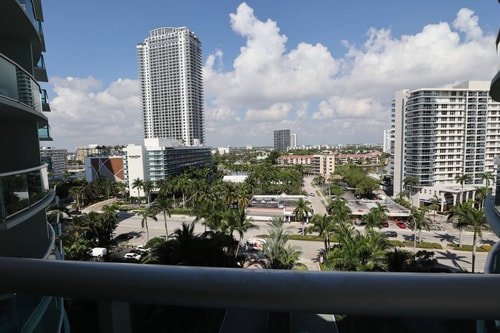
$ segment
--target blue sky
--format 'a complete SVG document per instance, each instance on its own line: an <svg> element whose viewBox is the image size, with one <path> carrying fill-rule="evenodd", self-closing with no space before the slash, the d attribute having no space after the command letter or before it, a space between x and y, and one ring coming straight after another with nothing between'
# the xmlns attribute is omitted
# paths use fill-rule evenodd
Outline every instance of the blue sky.
<svg viewBox="0 0 500 333"><path fill-rule="evenodd" d="M494 42L500 21L498 1L476 0L339 1L327 0L309 1L268 1L192 0L180 1L144 0L138 1L94 0L80 1L44 0L44 27L47 50L45 60L50 82L46 84L51 102L52 112L48 114L54 140L51 145L72 150L77 146L92 144L116 145L142 142L136 50L136 44L144 41L150 30L161 27L186 26L197 34L202 42L204 57L206 144L212 146L272 145L272 130L288 128L298 135L298 144L326 144L382 142L382 130L389 128L391 100L396 90L448 86L468 80L490 80L496 72L498 63Z"/></svg>

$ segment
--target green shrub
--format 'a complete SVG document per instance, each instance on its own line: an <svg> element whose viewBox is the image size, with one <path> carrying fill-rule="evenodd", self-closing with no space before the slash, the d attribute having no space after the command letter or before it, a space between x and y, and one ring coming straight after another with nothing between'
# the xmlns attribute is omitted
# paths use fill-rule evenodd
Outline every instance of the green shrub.
<svg viewBox="0 0 500 333"><path fill-rule="evenodd" d="M442 245L437 243L422 242L418 243L417 241L417 248L430 249L442 249ZM412 241L404 241L404 246L408 247L412 247L414 246L414 242Z"/></svg>
<svg viewBox="0 0 500 333"><path fill-rule="evenodd" d="M458 244L448 244L448 247L450 247L458 251L472 251L472 245L467 244L463 244L460 248ZM491 250L491 246L489 245L484 245L480 246L477 246L476 249L477 252L488 252Z"/></svg>
<svg viewBox="0 0 500 333"><path fill-rule="evenodd" d="M313 241L323 241L323 237L321 237L317 235L313 235L309 234L302 236L303 235L290 234L289 237L290 240L294 240Z"/></svg>

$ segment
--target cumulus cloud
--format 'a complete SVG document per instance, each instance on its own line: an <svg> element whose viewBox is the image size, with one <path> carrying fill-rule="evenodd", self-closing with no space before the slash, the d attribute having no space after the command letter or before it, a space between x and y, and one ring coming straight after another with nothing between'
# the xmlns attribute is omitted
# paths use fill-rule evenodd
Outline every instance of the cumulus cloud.
<svg viewBox="0 0 500 333"><path fill-rule="evenodd" d="M93 143L107 145L112 145L134 143L140 143L142 133L140 119L140 108L139 87L137 81L126 79L119 79L105 88L100 81L92 77L84 78L65 78L55 77L50 79L55 96L50 102L52 112L48 114L52 135L54 139L54 145L71 149L79 145L85 145Z"/></svg>
<svg viewBox="0 0 500 333"><path fill-rule="evenodd" d="M233 69L224 72L213 64L222 62L223 53L219 51L209 56L205 66L206 94L211 97L209 105L232 109L250 126L236 138L227 138L226 144L254 143L271 145L272 130L286 126L299 135L299 142L318 143L381 142L384 129L390 128L390 106L395 90L449 86L466 80L489 80L496 65L493 36L484 34L479 25L479 19L472 10L465 8L459 10L453 23L437 22L423 26L422 30L412 35L393 36L391 29L384 27L372 27L367 30L365 43L355 44L347 40L341 42L345 47L345 54L334 57L325 45L302 42L297 45L286 45L288 39L280 30L278 23L270 19L260 20L246 3L242 3L230 17L231 26L234 32L244 37L246 42L233 62ZM216 142L221 142L221 138L214 138ZM232 119L227 119L228 126Z"/></svg>
<svg viewBox="0 0 500 333"><path fill-rule="evenodd" d="M474 12L468 8L459 9L453 22L431 22L412 34L395 35L389 27L367 27L365 39L361 42L347 40L339 41L344 48L342 54L334 54L323 44L305 40L290 46L287 35L272 18L261 19L247 3L241 3L229 17L230 27L243 41L234 59L224 59L224 50L220 48L208 55L204 66L206 135L207 143L214 146L272 145L272 130L280 128L289 128L298 135L299 144L373 142L381 142L384 129L390 128L391 101L396 90L450 86L468 80L490 80L497 63L493 35L484 33ZM57 142L58 136L76 142L106 144L140 142L141 135L139 87L135 80L120 79L105 87L98 79L90 78L51 78L55 94L50 106L55 111L48 116Z"/></svg>

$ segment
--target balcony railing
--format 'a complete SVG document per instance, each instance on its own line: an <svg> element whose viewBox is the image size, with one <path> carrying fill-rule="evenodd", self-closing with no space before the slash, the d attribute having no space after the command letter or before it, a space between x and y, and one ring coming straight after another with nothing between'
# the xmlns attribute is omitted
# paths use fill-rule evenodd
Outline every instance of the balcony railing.
<svg viewBox="0 0 500 333"><path fill-rule="evenodd" d="M296 312L389 317L414 317L472 319L491 319L500 318L497 301L500 296L500 276L492 274L394 273L328 272L317 272L212 268L127 264L56 261L2 257L0 261L0 274L2 278L0 293L14 292L36 295L47 295L80 299L94 299L101 303L129 303L161 304L180 306L282 312ZM126 319L120 318L107 318L108 321Z"/></svg>
<svg viewBox="0 0 500 333"><path fill-rule="evenodd" d="M0 219L10 218L14 215L23 211L34 205L48 194L49 190L47 178L47 165L43 165L39 167L0 174Z"/></svg>
<svg viewBox="0 0 500 333"><path fill-rule="evenodd" d="M42 112L41 89L34 77L32 76L21 67L0 54L0 96L4 96L24 104L38 112Z"/></svg>

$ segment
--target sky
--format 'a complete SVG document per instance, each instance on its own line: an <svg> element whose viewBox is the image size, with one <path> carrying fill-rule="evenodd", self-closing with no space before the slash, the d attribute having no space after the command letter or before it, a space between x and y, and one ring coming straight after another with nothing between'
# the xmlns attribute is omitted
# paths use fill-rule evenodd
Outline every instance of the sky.
<svg viewBox="0 0 500 333"><path fill-rule="evenodd" d="M44 58L50 81L41 85L48 91L51 111L48 115L53 142L43 144L72 151L79 146L141 144L143 140L136 46L147 38L150 31L157 28L186 26L200 38L203 49L206 145L216 147L272 146L274 129L288 129L297 134L297 145L364 143L382 143L383 129L390 129L390 109L395 90L449 87L468 80L491 80L498 70L500 62L496 52L495 41L500 23L500 5L495 0L352 0L348 1L328 0L298 1L259 0L242 2L231 0L140 0L90 0L82 1L44 0L43 4L46 51Z"/></svg>

